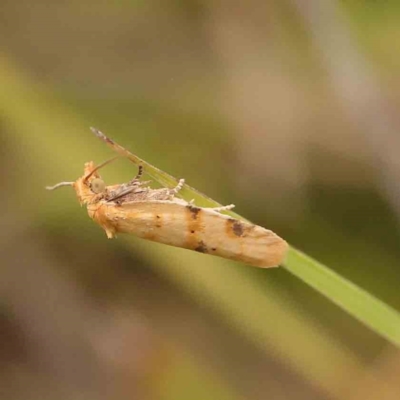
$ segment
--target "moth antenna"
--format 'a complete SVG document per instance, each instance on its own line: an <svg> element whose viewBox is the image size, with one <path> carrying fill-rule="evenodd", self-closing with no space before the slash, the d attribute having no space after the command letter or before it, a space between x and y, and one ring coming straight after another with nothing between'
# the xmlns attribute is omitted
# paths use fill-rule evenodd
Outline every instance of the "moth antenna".
<svg viewBox="0 0 400 400"><path fill-rule="evenodd" d="M63 186L71 186L75 183L73 182L61 182L59 183L58 183L53 186L46 186L46 189L51 191L59 188Z"/></svg>
<svg viewBox="0 0 400 400"><path fill-rule="evenodd" d="M117 156L112 158L108 160L107 160L96 167L87 175L84 177L84 181L86 181L96 172L103 167L109 164L119 158L119 156Z"/></svg>

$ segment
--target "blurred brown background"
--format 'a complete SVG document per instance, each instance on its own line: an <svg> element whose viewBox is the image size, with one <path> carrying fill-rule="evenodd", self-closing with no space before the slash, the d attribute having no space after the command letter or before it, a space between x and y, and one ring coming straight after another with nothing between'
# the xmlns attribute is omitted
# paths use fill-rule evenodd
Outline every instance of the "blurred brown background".
<svg viewBox="0 0 400 400"><path fill-rule="evenodd" d="M400 358L396 349L282 269L267 271L125 236L111 242L79 206L71 189L48 193L43 186L80 177L85 161L103 162L112 154L87 128L93 125L142 158L187 182L223 204L235 203L237 213L280 234L291 243L399 310L400 306L399 282L400 158L399 114L400 100L400 6L398 1L220 1L28 1L2 1L0 17L0 116L2 228L1 232L0 397L6 399L300 399L399 399ZM118 161L103 172L108 182L124 182L136 174L136 168L127 161Z"/></svg>

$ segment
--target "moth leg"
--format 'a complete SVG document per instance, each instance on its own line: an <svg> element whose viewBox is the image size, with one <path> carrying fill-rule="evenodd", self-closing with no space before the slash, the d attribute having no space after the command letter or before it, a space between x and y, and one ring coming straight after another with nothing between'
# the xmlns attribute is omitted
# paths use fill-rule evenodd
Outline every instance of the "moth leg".
<svg viewBox="0 0 400 400"><path fill-rule="evenodd" d="M111 239L116 237L115 232L114 230L109 230L111 229L104 228L108 239Z"/></svg>
<svg viewBox="0 0 400 400"><path fill-rule="evenodd" d="M138 180L140 179L143 174L143 166L141 165L138 166L138 171L137 175L133 178L133 181Z"/></svg>
<svg viewBox="0 0 400 400"><path fill-rule="evenodd" d="M235 206L236 205L231 204L229 205L219 207L209 208L207 208L213 211L219 212L232 210Z"/></svg>
<svg viewBox="0 0 400 400"><path fill-rule="evenodd" d="M177 186L174 188L169 190L169 194L171 195L175 195L182 189L185 182L185 180L184 179L180 179Z"/></svg>
<svg viewBox="0 0 400 400"><path fill-rule="evenodd" d="M136 176L132 179L130 180L128 184L133 185L131 184L136 184L137 182L138 181L139 181L143 174L143 167L144 166L140 165L138 167L138 172Z"/></svg>

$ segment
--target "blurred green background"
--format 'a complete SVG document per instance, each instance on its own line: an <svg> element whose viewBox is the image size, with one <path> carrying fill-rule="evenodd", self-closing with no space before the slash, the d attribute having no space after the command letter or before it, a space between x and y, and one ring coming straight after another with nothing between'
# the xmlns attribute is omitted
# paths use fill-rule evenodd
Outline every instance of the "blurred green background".
<svg viewBox="0 0 400 400"><path fill-rule="evenodd" d="M69 187L53 193L44 190L44 186L80 177L85 161L103 162L113 153L91 134L88 126L95 126L140 157L188 183L223 204L235 203L239 214L278 233L289 242L399 310L400 139L398 109L400 105L400 7L397 1L217 1L20 1L3 1L0 17L0 124L2 205L0 304L0 394L3 399L276 399L400 399L400 355L395 348L283 269L263 270L126 236L111 241L88 217ZM138 172L134 165L121 159L101 173L109 183L126 182Z"/></svg>

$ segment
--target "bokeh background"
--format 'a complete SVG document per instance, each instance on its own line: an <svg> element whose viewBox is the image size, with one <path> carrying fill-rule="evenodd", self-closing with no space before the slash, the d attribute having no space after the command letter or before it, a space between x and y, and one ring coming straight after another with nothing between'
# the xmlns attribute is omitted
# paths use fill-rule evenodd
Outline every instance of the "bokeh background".
<svg viewBox="0 0 400 400"><path fill-rule="evenodd" d="M79 206L71 188L47 193L44 186L80 177L85 161L103 162L112 152L92 135L88 126L95 126L131 151L224 204L235 203L239 214L282 235L286 240L386 302L400 310L399 277L400 161L400 5L399 1L228 0L35 1L2 1L0 17L0 61L1 227L0 396L5 399L267 399L400 399L400 359L398 350L282 269L263 270L122 235L111 242ZM121 159L102 173L108 182L124 182L136 174L136 166Z"/></svg>

